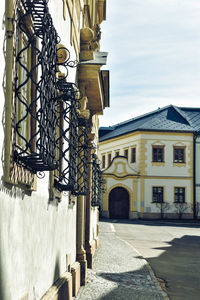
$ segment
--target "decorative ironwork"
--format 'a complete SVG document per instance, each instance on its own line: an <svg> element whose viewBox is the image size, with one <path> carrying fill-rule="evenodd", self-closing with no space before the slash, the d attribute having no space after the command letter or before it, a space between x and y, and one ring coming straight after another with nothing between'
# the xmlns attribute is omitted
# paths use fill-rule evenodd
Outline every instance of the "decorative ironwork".
<svg viewBox="0 0 200 300"><path fill-rule="evenodd" d="M73 83L66 83L64 80L59 83L59 88L62 93L60 99L57 103L57 124L56 122L57 130L56 148L57 150L57 159L59 163L59 167L55 172L55 186L58 190L63 191L72 191L72 192L77 190L77 163L78 155L77 151L78 145L78 119L77 108L78 102L76 98L76 92Z"/></svg>
<svg viewBox="0 0 200 300"><path fill-rule="evenodd" d="M99 163L96 155L94 154L92 157L93 161L92 159L92 203L91 201L92 206L99 206L101 203L103 187L102 173L100 167L100 163Z"/></svg>
<svg viewBox="0 0 200 300"><path fill-rule="evenodd" d="M59 164L59 168L55 172L55 187L61 191L71 191L75 195L84 195L88 193L87 180L88 140L88 129L87 120L83 119L80 119L77 111L79 104L79 92L74 84L65 82L63 79L59 85L59 90L63 92L60 97L60 101L57 102L57 111L58 115L57 120L57 138L56 142L57 152L57 157Z"/></svg>
<svg viewBox="0 0 200 300"><path fill-rule="evenodd" d="M88 191L87 183L88 149L88 126L86 120L79 118L78 109L81 95L75 84L66 82L66 78L68 74L68 67L76 67L77 61L71 61L69 51L62 45L53 24L48 8L46 0L39 0L35 1L21 0L18 12L18 28L25 38L24 44L20 46L20 40L16 41L18 46L16 61L16 84L15 88L16 102L16 130L14 159L17 164L34 173L40 178L44 178L44 171L54 170L55 182L55 187L61 192L70 191L75 195L85 195ZM31 63L27 61L31 51Z"/></svg>
<svg viewBox="0 0 200 300"><path fill-rule="evenodd" d="M78 186L77 193L80 195L84 195L88 194L88 145L89 140L88 137L88 124L87 120L83 118L79 118L78 123L78 155L77 174L77 178Z"/></svg>
<svg viewBox="0 0 200 300"><path fill-rule="evenodd" d="M24 46L20 48L18 39L18 53L16 59L16 85L15 89L16 101L16 131L17 135L15 144L14 159L17 163L28 169L34 173L49 170L54 170L59 167L56 155L57 138L56 140L57 108L59 99L58 94L58 66L70 67L74 67L76 63L70 61L70 55L68 49L65 60L60 60L57 56L57 50L60 39L53 25L52 19L49 12L46 0L28 1L30 0L21 0L18 11L18 28L25 38ZM30 64L27 62L29 53L31 51L31 60ZM65 72L67 77L68 71Z"/></svg>

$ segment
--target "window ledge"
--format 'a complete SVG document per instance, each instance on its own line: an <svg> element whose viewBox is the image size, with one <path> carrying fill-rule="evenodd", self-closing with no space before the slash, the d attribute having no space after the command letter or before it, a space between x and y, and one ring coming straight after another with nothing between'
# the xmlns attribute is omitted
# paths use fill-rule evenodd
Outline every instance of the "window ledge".
<svg viewBox="0 0 200 300"><path fill-rule="evenodd" d="M186 167L186 163L184 162L178 162L180 163L175 162L177 163L173 162L173 166L180 167Z"/></svg>
<svg viewBox="0 0 200 300"><path fill-rule="evenodd" d="M152 162L152 166L164 166L165 164L165 162Z"/></svg>

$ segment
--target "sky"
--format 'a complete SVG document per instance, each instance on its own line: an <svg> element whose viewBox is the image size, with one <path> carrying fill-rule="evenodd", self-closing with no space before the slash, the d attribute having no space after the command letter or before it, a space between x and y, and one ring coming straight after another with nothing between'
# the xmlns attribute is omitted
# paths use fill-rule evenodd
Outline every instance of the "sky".
<svg viewBox="0 0 200 300"><path fill-rule="evenodd" d="M110 108L104 109L104 116L100 117L100 126L109 126L146 113L171 104L178 106L189 107L200 107L200 0L107 0L107 14L106 19L101 26L102 35L101 40L101 51L109 52L108 56L107 65L103 68L110 70Z"/></svg>

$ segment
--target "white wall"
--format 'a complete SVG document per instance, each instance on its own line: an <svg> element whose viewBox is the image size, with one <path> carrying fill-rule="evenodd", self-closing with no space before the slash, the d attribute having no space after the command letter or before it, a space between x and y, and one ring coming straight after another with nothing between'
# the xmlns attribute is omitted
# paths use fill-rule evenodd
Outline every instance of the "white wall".
<svg viewBox="0 0 200 300"><path fill-rule="evenodd" d="M97 240L98 235L97 228L98 220L98 216L99 212L98 211L98 207L92 207L91 210L91 219L90 234L90 243L92 243L96 238Z"/></svg>
<svg viewBox="0 0 200 300"><path fill-rule="evenodd" d="M121 139L118 139L114 141L111 140L106 143L100 143L99 148L99 155L100 159L102 159L102 155L106 154L106 169L108 166L108 161L107 154L110 153L112 154L112 160L115 156L115 152L118 151L120 152L119 155L124 156L124 149L129 149L129 164L130 162L133 167L138 168L138 154L139 146L140 134L136 133L131 136L127 137L121 137ZM131 163L130 158L131 152L131 147L136 147L136 161L135 163Z"/></svg>
<svg viewBox="0 0 200 300"><path fill-rule="evenodd" d="M159 210L153 202L152 204L152 186L163 186L165 190L165 201L170 203L170 208L167 212L175 213L174 202L174 187L186 187L186 201L189 207L193 198L192 191L192 180L193 172L192 174L193 158L193 135L178 134L174 133L172 134L152 132L140 133L138 132L128 136L123 136L114 140L110 140L100 143L99 149L100 151L100 157L105 154L107 159L107 154L112 152L112 159L115 155L115 151L120 150L120 155L124 155L124 149L129 148L129 164L130 162L130 150L132 146L136 146L136 163L130 165L134 168L139 171L139 175L145 175L144 186L144 212L159 212ZM164 145L164 163L152 163L152 145ZM173 146L185 146L185 156L186 160L184 164L174 164L173 159ZM111 186L125 184L133 191L132 180L124 179L123 181L116 179L107 177L107 192ZM197 156L197 181L199 185L197 192L197 198L200 203L200 158ZM137 198L137 211L141 212L141 186L140 178L138 179ZM197 152L200 152L200 138L198 138L199 144L197 144ZM142 145L144 152L139 153L141 145ZM112 165L107 172L112 173ZM144 171L139 169L140 166L144 167ZM186 212L192 212L190 207ZM106 160L106 168L108 166Z"/></svg>
<svg viewBox="0 0 200 300"><path fill-rule="evenodd" d="M146 148L146 156L148 157L146 171L145 169L147 175L152 176L192 176L190 175L192 161L191 160L193 155L192 150L193 136L181 136L176 134L167 136L168 135L155 134L153 135L143 134L141 138L147 140L145 148ZM163 165L156 165L156 163L152 163L152 145L156 145L164 145L164 161ZM186 147L185 150L186 164L173 164L173 146L182 146Z"/></svg>
<svg viewBox="0 0 200 300"><path fill-rule="evenodd" d="M66 254L71 253L71 263L75 262L75 258L76 233L75 235L76 221L75 214L76 210L76 206L69 206L67 197L58 206L54 203L48 204L47 190L44 187L44 195L40 196L36 193L31 197L12 197L4 192L0 192L0 217L1 239L1 266L2 284L4 288L4 295L3 299L15 300L20 299L23 295L28 294L30 299L40 299L43 294L52 284L58 276L66 271Z"/></svg>
<svg viewBox="0 0 200 300"><path fill-rule="evenodd" d="M188 208L186 212L191 212L191 181L186 179L167 179L169 180L159 178L159 180L155 179L145 179L145 190L144 211L147 212L153 212L151 213L159 212L159 209L157 208L155 203L152 203L152 187L155 186L160 186L164 188L164 202L170 203L169 204L171 209L167 210L167 213L173 213L175 212L174 201L174 187L185 187L185 201L188 205Z"/></svg>
<svg viewBox="0 0 200 300"><path fill-rule="evenodd" d="M53 202L49 204L49 197L48 190L49 186L48 175L47 171L45 178L37 180L37 191L33 192L31 196L23 195L22 191L18 188L13 188L11 191L0 184L0 273L1 281L0 288L3 286L0 296L1 300L20 300L23 296L28 295L28 300L39 299L59 276L66 271L66 254L71 253L71 265L76 259L76 205L69 204L69 199L66 195L60 203ZM70 26L69 17L64 22L62 12L63 1L50 0L49 4L55 27L61 38L61 42L68 47L71 52L73 60L75 57L75 53L70 45ZM1 47L0 56L1 63L0 68L1 79L0 92L2 103L0 106L0 119L2 119L3 111L3 101L4 97L2 87L2 76L4 68L4 59L2 49L4 35L4 31L1 29L0 38L0 43ZM3 151L3 130L2 123L0 123L0 151ZM69 81L74 81L75 77L75 70L69 70ZM3 4L1 2L0 18L2 22L4 11ZM0 176L4 175L1 162Z"/></svg>

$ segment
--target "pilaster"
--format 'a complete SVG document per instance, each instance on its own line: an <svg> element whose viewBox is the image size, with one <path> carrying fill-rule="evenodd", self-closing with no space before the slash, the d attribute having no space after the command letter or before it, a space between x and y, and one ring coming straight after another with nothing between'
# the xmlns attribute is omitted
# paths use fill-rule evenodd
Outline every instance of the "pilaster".
<svg viewBox="0 0 200 300"><path fill-rule="evenodd" d="M88 268L92 268L93 262L93 257L95 250L94 246L91 242L90 232L91 222L91 210L92 192L91 194L92 188L92 157L93 151L92 146L93 148L93 142L95 135L96 134L91 133L91 130L92 126L90 126L89 138L89 142L88 163L88 186L89 192L87 196L86 197L86 222L85 241L86 255L88 266Z"/></svg>
<svg viewBox="0 0 200 300"><path fill-rule="evenodd" d="M80 263L81 267L81 285L85 285L86 281L87 273L87 264L85 246L85 228L86 208L86 196L80 194L77 198L77 247L76 245L77 253L77 261ZM82 97L80 110L78 112L80 117L83 118L88 119L89 117L89 112L86 108L87 101L87 97ZM83 177L79 180L83 181ZM80 154L84 156L84 153Z"/></svg>

